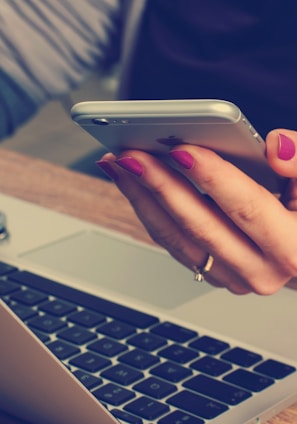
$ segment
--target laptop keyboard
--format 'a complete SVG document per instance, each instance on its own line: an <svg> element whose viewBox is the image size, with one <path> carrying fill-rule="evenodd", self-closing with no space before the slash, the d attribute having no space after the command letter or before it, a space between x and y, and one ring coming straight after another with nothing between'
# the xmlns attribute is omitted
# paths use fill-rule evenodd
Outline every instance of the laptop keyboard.
<svg viewBox="0 0 297 424"><path fill-rule="evenodd" d="M116 418L126 423L137 424L152 422L160 424L201 424L208 422L293 373L297 370L289 365L236 346L231 346L226 342L181 326L174 323L161 321L156 317L71 288L48 279L0 262L0 296L7 304L46 345Z"/></svg>

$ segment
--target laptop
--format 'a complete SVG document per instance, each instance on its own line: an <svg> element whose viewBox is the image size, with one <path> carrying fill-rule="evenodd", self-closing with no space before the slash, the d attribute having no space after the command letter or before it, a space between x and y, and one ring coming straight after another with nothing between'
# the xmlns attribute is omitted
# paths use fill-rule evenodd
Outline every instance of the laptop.
<svg viewBox="0 0 297 424"><path fill-rule="evenodd" d="M240 297L212 287L206 283L195 284L192 272L184 268L161 249L138 242L129 237L17 199L0 193L0 209L5 214L9 238L0 242L0 330L1 350L0 373L0 409L30 423L57 424L101 424L124 423L251 424L262 423L297 400L297 307L297 292L286 287L274 296L262 297L252 294Z"/></svg>

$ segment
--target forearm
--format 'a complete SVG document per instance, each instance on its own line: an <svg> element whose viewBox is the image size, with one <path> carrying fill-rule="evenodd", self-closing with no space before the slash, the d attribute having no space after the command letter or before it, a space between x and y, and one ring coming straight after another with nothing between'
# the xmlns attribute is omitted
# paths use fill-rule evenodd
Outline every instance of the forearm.
<svg viewBox="0 0 297 424"><path fill-rule="evenodd" d="M0 140L7 137L13 133L17 127L21 125L34 115L38 107L36 103L16 82L0 69Z"/></svg>
<svg viewBox="0 0 297 424"><path fill-rule="evenodd" d="M82 1L62 0L32 0L28 1L8 0L0 0L0 68L3 72L0 95L1 113L1 126L0 133L7 133L12 131L15 126L25 120L29 114L26 110L20 111L24 107L29 107L29 111L35 110L49 100L61 96L80 84L85 79L89 72L99 66L100 62L105 62L106 58L114 47L114 43L119 27L119 0L86 0ZM18 106L16 110L12 107L14 101ZM11 90L12 99L7 95Z"/></svg>

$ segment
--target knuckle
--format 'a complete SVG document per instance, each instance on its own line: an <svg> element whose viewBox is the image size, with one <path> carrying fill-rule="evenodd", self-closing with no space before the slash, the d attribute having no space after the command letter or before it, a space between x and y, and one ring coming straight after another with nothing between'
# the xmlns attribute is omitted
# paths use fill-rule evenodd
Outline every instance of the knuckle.
<svg viewBox="0 0 297 424"><path fill-rule="evenodd" d="M248 199L243 199L243 201L239 203L232 205L232 202L230 202L231 207L228 211L228 215L237 222L250 223L260 219L258 218L263 215L263 203L259 202L259 198L265 198L262 196L266 195L265 191L261 186L257 186L254 190L258 190L258 194L253 196Z"/></svg>
<svg viewBox="0 0 297 424"><path fill-rule="evenodd" d="M243 222L247 222L247 223L255 221L259 216L261 212L259 206L258 202L255 202L252 201L244 203L238 205L230 210L230 216L231 218L235 217L241 221Z"/></svg>
<svg viewBox="0 0 297 424"><path fill-rule="evenodd" d="M199 175L198 176L198 183L199 185L206 193L211 192L213 191L213 187L216 185L217 185L218 178L221 176L217 175L216 169L213 169L211 173L204 174L203 176Z"/></svg>
<svg viewBox="0 0 297 424"><path fill-rule="evenodd" d="M193 244L183 237L182 238L180 233L170 233L158 232L150 235L154 242L156 243L166 250L173 258L186 267L193 270L193 265L196 263L197 259L201 253L200 249L193 245Z"/></svg>
<svg viewBox="0 0 297 424"><path fill-rule="evenodd" d="M279 291L282 286L283 285L276 284L272 284L272 282L270 281L266 283L261 282L261 284L259 284L259 283L253 286L254 288L254 292L259 295L262 296L269 296L274 294L278 291Z"/></svg>
<svg viewBox="0 0 297 424"><path fill-rule="evenodd" d="M253 292L261 296L269 296L274 294L280 290L286 283L288 279L287 277L281 276L277 273L274 272L272 273L267 272L262 274L258 273L249 278L248 283L251 288L252 288Z"/></svg>
<svg viewBox="0 0 297 424"><path fill-rule="evenodd" d="M162 231L153 231L149 230L150 238L151 236L152 240L169 251L169 253L177 257L179 257L183 254L185 249L184 249L182 241L178 234L176 232Z"/></svg>
<svg viewBox="0 0 297 424"><path fill-rule="evenodd" d="M158 181L154 181L154 184L147 187L151 194L157 198L161 198L166 197L168 189L168 182L167 182L163 179L158 179Z"/></svg>
<svg viewBox="0 0 297 424"><path fill-rule="evenodd" d="M295 252L289 252L286 256L282 258L281 264L283 268L289 275L289 277L296 277L297 275L297 253Z"/></svg>
<svg viewBox="0 0 297 424"><path fill-rule="evenodd" d="M186 236L195 243L203 246L209 250L217 250L214 245L215 243L214 234L217 234L217 227L212 220L206 220L197 222L192 222L192 225L188 225L187 223L183 223L183 231Z"/></svg>
<svg viewBox="0 0 297 424"><path fill-rule="evenodd" d="M268 296L276 293L290 281L293 277L297 277L297 252L289 252L276 259L276 257L263 259L262 264L254 267L253 269L249 269L242 277L244 278L246 285L250 287L254 293L263 296Z"/></svg>
<svg viewBox="0 0 297 424"><path fill-rule="evenodd" d="M226 288L232 293L239 296L247 295L247 294L251 293L251 290L246 288L246 287L238 285L231 285Z"/></svg>

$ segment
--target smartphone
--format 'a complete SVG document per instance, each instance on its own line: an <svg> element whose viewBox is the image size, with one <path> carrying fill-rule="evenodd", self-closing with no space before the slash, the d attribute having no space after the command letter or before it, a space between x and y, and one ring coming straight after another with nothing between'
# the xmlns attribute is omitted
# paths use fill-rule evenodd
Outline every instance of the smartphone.
<svg viewBox="0 0 297 424"><path fill-rule="evenodd" d="M77 103L71 110L72 119L110 151L117 154L126 149L133 149L144 150L160 157L167 157L166 153L174 146L184 144L191 144L203 146L215 151L225 159L231 162L259 183L274 193L280 193L284 184L284 178L277 175L269 166L265 156L265 142L236 105L226 101L214 99L200 99L198 100L115 101L94 101Z"/></svg>

